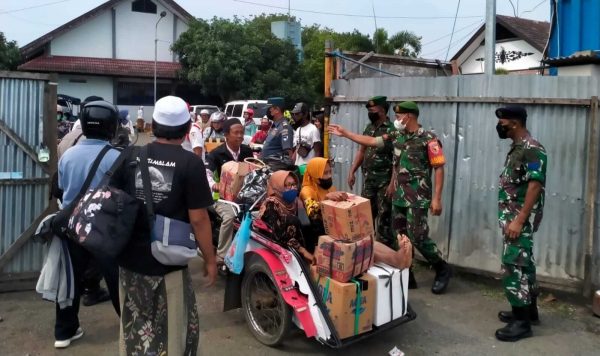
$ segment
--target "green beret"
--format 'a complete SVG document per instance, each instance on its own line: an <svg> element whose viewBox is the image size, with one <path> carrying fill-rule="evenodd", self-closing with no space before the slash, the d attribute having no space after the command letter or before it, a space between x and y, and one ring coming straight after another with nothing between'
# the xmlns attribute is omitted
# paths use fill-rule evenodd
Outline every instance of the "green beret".
<svg viewBox="0 0 600 356"><path fill-rule="evenodd" d="M393 109L395 113L413 113L418 115L419 114L419 110L418 106L415 102L409 101L404 101L406 102L402 102L399 104L395 105Z"/></svg>
<svg viewBox="0 0 600 356"><path fill-rule="evenodd" d="M267 103L268 105L281 108L282 110L284 107L284 98L282 97L270 97L272 98L268 98Z"/></svg>
<svg viewBox="0 0 600 356"><path fill-rule="evenodd" d="M380 106L384 108L385 108L387 103L387 97L385 96L373 96L375 97L370 98L366 105L365 104L366 108L369 108L373 106Z"/></svg>

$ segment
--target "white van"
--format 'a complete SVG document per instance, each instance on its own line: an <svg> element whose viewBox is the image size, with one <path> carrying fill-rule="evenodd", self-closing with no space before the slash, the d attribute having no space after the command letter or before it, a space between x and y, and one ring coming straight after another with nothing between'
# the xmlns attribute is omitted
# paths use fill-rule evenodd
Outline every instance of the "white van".
<svg viewBox="0 0 600 356"><path fill-rule="evenodd" d="M236 118L243 122L243 115L244 111L248 108L252 108L254 111L254 122L258 125L260 125L260 121L263 116L266 115L267 107L267 100L239 100L237 101L232 101L227 103L225 107L225 113L228 118Z"/></svg>

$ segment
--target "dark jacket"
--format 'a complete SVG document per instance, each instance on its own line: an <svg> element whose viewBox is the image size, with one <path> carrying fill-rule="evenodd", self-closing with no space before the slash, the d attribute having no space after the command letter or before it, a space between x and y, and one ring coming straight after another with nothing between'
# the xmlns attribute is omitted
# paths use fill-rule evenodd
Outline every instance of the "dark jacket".
<svg viewBox="0 0 600 356"><path fill-rule="evenodd" d="M213 172L217 171L217 176L220 177L221 173L221 168L223 164L230 161L234 161L234 158L227 147L225 143L216 148L212 151L206 156L206 162L209 169ZM242 144L240 147L240 153L238 157L238 162L243 162L247 158L254 158L253 153L250 147L247 145Z"/></svg>

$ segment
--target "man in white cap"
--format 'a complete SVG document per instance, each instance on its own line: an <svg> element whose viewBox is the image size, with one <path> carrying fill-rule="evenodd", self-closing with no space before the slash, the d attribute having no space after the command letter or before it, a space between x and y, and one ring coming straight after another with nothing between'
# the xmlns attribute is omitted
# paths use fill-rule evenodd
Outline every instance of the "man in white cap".
<svg viewBox="0 0 600 356"><path fill-rule="evenodd" d="M118 259L120 270L120 294L122 305L120 342L122 353L129 355L139 352L139 345L144 345L144 354L160 354L169 350L169 354L178 355L196 354L199 340L199 323L195 297L189 272L187 266L164 265L153 257L146 209L140 208L132 237ZM214 250L212 244L211 225L207 210L213 203L211 192L206 178L204 162L196 155L183 149L181 145L190 128L191 121L186 103L180 98L167 95L156 102L153 114L152 131L157 140L147 145L147 159L151 182L154 214L189 224L204 260L204 274L209 277L206 286L214 285L217 273ZM144 204L143 186L139 164L135 156L116 171L112 183L140 200L140 205ZM153 333L153 337L148 339L146 333Z"/></svg>
<svg viewBox="0 0 600 356"><path fill-rule="evenodd" d="M211 125L210 120L210 114L209 110L206 109L202 109L200 112L200 119L201 117L200 123L199 121L202 131L202 132Z"/></svg>

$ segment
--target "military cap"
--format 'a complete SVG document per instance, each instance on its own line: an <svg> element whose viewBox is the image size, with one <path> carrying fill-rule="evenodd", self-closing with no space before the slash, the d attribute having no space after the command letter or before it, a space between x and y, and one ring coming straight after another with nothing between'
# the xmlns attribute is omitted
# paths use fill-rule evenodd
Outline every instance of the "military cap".
<svg viewBox="0 0 600 356"><path fill-rule="evenodd" d="M284 108L284 98L280 97L272 97L267 99L267 105L275 107Z"/></svg>
<svg viewBox="0 0 600 356"><path fill-rule="evenodd" d="M371 98L370 98L365 107L368 108L375 106L380 106L384 108L386 107L387 103L387 97L385 96L375 96Z"/></svg>
<svg viewBox="0 0 600 356"><path fill-rule="evenodd" d="M419 110L418 106L415 102L409 101L405 101L394 106L393 109L395 113L413 113L418 115L419 114Z"/></svg>
<svg viewBox="0 0 600 356"><path fill-rule="evenodd" d="M498 119L504 118L507 119L512 119L519 120L525 122L527 118L527 113L524 107L517 105L509 105L507 106L496 109L495 114Z"/></svg>

